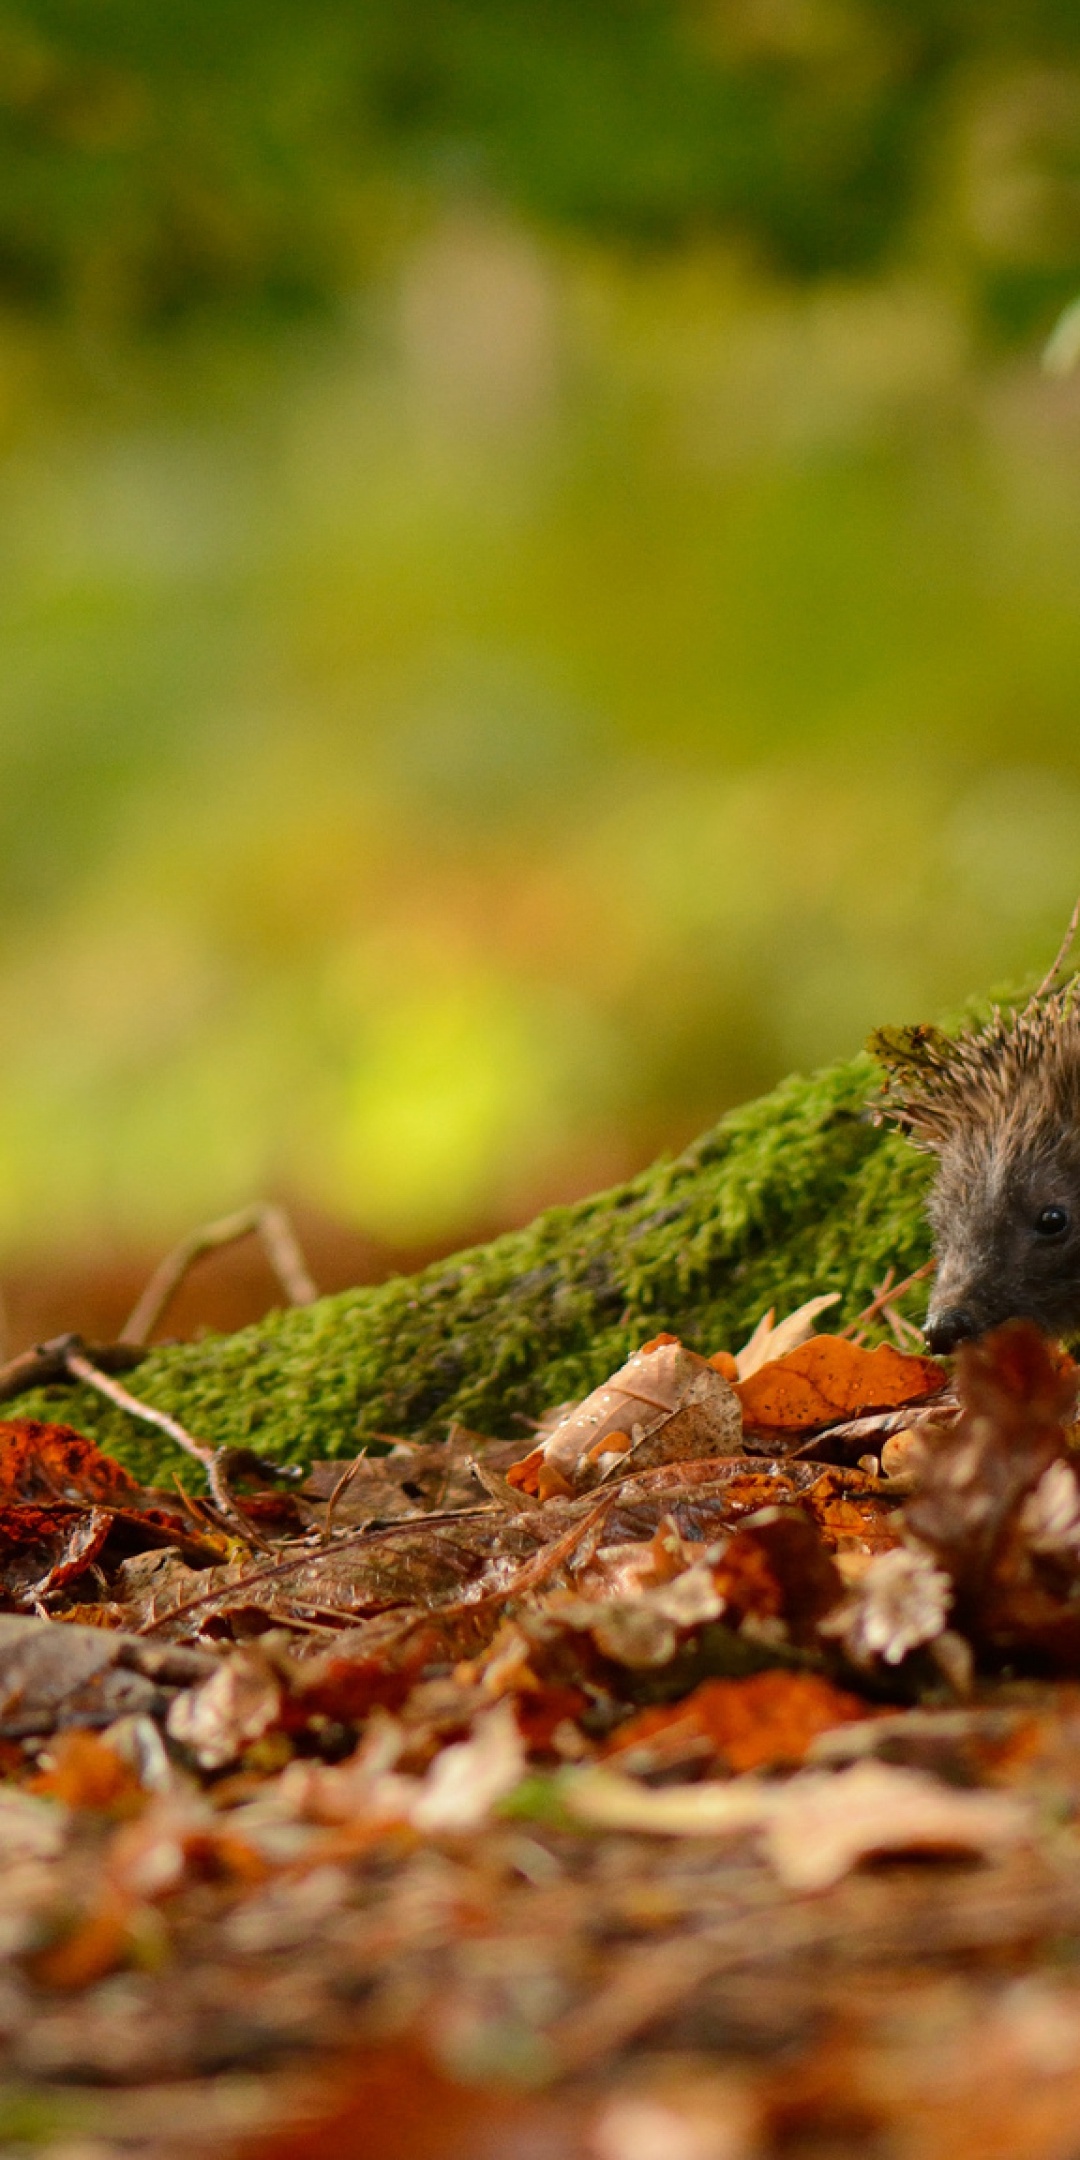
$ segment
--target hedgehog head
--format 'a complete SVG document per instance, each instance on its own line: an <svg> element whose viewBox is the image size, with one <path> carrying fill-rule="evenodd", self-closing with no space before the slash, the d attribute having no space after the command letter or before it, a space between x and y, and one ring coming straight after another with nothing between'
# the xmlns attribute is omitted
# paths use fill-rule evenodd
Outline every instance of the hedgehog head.
<svg viewBox="0 0 1080 2160"><path fill-rule="evenodd" d="M1012 1317L1028 1317L1051 1333L1070 1335L1080 1329L1080 1003L1073 983L1049 995L1039 994L1017 1013L995 1011L986 1027L954 1039L927 1027L881 1033L870 1046L890 1075L878 1114L938 1159L929 1208L939 1263L925 1332L932 1349L946 1351Z"/></svg>

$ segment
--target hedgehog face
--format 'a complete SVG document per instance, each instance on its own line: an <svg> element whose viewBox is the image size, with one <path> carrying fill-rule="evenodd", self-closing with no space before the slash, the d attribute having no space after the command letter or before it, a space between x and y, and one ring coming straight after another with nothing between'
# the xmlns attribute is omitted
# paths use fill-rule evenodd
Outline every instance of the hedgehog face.
<svg viewBox="0 0 1080 2160"><path fill-rule="evenodd" d="M920 1147L938 1156L939 1169L929 1208L938 1253L938 1272L925 1330L930 1348L940 1353L1013 1317L1028 1317L1052 1335L1080 1332L1080 983L1074 982L1048 996L1040 992L1015 1015L996 1011L984 1029L955 1039L923 1027L886 1031L870 1045L891 1074L883 1111Z"/></svg>
<svg viewBox="0 0 1080 2160"><path fill-rule="evenodd" d="M1004 1128L995 1131L961 1130L941 1149L939 1175L928 1207L938 1250L938 1270L925 1330L931 1350L947 1353L963 1338L979 1335L1013 1317L1028 1317L1051 1335L1072 1335L1080 1328L1080 1131L1048 1123L1035 1105L1016 1104Z"/></svg>

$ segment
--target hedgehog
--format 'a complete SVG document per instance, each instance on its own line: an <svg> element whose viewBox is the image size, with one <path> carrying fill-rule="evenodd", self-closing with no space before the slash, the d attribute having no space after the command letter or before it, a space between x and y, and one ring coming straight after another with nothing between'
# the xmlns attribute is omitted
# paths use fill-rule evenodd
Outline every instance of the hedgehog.
<svg viewBox="0 0 1080 2160"><path fill-rule="evenodd" d="M890 1072L885 1097L874 1115L895 1125L938 1163L927 1209L935 1238L937 1269L924 1331L930 1351L940 1355L1014 1317L1027 1317L1050 1335L1071 1339L1080 1334L1080 981L1050 992L1044 985L1015 1013L995 1008L985 1027L954 1038L929 1027L879 1031L870 1048Z"/></svg>

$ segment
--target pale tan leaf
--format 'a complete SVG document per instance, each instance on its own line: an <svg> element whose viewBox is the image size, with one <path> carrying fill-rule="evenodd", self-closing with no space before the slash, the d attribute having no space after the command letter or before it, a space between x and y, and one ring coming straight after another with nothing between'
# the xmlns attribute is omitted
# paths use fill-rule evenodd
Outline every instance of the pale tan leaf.
<svg viewBox="0 0 1080 2160"><path fill-rule="evenodd" d="M736 1359L739 1381L744 1380L765 1365L784 1356L813 1337L817 1316L840 1301L840 1293L830 1293L811 1298L776 1325L773 1308L762 1316L747 1342L737 1354Z"/></svg>

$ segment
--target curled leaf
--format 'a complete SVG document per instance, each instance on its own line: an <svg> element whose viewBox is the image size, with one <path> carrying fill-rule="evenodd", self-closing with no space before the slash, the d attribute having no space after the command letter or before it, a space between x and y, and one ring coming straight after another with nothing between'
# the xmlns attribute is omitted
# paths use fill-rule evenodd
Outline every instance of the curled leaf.
<svg viewBox="0 0 1080 2160"><path fill-rule="evenodd" d="M556 1423L541 1445L506 1474L510 1485L545 1498L585 1491L614 1469L638 1471L669 1460L737 1455L741 1446L741 1417L736 1390L709 1362L670 1337L661 1337L635 1354L611 1378Z"/></svg>

